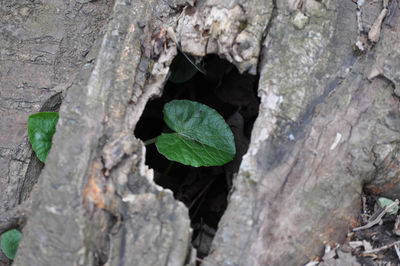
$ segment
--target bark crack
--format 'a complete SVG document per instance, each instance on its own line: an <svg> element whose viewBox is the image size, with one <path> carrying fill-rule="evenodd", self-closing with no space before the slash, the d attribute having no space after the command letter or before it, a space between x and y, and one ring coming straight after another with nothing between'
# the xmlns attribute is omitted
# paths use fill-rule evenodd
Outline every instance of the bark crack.
<svg viewBox="0 0 400 266"><path fill-rule="evenodd" d="M258 68L258 72L260 72L261 67L262 67L260 63L264 61L264 55L266 47L264 47L264 44L265 40L269 34L273 24L273 22L278 15L277 0L272 0L272 9L270 17L264 30L260 39L260 45L261 49L257 64Z"/></svg>

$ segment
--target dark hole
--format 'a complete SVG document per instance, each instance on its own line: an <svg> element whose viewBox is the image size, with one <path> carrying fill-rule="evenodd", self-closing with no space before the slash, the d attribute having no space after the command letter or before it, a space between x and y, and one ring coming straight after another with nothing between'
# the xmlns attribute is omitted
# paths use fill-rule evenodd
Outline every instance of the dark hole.
<svg viewBox="0 0 400 266"><path fill-rule="evenodd" d="M233 173L237 172L243 155L247 150L253 124L258 114L259 100L257 93L258 76L246 74L241 75L233 65L215 55L207 55L202 62L202 66L207 74L198 72L190 79L182 83L167 82L162 97L148 102L135 130L135 136L144 141L156 137L169 130L164 123L162 110L164 105L174 99L185 99L202 103L214 109L225 118L235 137L237 155L233 161L223 166L213 167L191 167L175 162L171 162L158 152L154 144L146 145L146 164L154 170L154 180L158 184L173 191L175 198L181 201L188 207L192 226L194 230L192 244L198 251L198 257L203 258L208 254L212 240L217 229L219 221L227 206L227 200L232 184ZM175 58L174 63L182 59L182 54L179 59Z"/></svg>

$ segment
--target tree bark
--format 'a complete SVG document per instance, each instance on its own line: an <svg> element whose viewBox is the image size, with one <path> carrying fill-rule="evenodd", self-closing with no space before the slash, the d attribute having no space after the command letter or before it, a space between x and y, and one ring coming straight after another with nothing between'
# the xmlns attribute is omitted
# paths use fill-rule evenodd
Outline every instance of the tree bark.
<svg viewBox="0 0 400 266"><path fill-rule="evenodd" d="M39 111L57 111L66 92L73 82L76 75L81 67L91 65L95 57L101 42L102 30L103 25L107 23L113 5L113 1L29 1L19 0L17 1L3 1L0 8L0 50L1 55L0 80L1 85L0 94L0 215L12 214L17 205L23 203L29 196L34 185L37 181L43 165L32 152L27 138L26 123L29 115ZM0 251L0 264L6 266L9 262Z"/></svg>
<svg viewBox="0 0 400 266"><path fill-rule="evenodd" d="M349 1L276 1L272 0L226 1L165 1L116 0L109 14L106 1L74 3L80 7L72 14L80 14L81 10L95 5L94 14L81 21L73 21L71 26L93 21L93 39L105 21L98 22L99 12L110 19L106 25L105 33L91 49L87 60L79 57L74 45L57 45L62 52L51 62L60 62L50 73L55 75L48 93L26 109L19 121L24 121L29 113L39 110L49 96L61 90L65 96L60 109L60 117L49 156L27 204L30 208L19 249L14 264L20 265L183 265L195 263L196 251L190 245L191 231L187 208L173 197L172 192L153 183L153 171L145 165L145 148L142 142L134 137L133 132L148 100L161 95L168 76L169 67L178 49L196 56L214 53L234 64L240 72L259 73L258 94L261 100L259 115L253 128L250 145L234 181L228 207L220 223L209 255L204 260L204 265L297 265L322 256L325 245L343 242L347 232L356 226L363 187L371 193L399 198L399 109L400 69L400 9L397 1L367 2L361 6ZM2 212L15 208L27 198L36 180L41 165L28 167L28 162L34 164L25 134L21 133L1 157L2 177L0 185ZM65 29L64 35L57 31L58 41L76 40L78 48L85 44L86 38L68 38L69 34L78 34L61 23ZM26 130L21 126L0 131L3 136ZM32 78L48 69L27 67ZM15 80L6 92L13 94L20 77L2 77ZM58 96L46 102L49 109L57 109ZM39 15L50 3L42 3L32 8ZM18 72L23 68L16 62L5 66ZM19 162L14 155L18 146L23 155ZM50 22L59 17L56 5L52 14ZM36 85L28 90L33 94L41 88ZM21 96L26 101L32 97L30 93ZM73 66L62 72L64 63ZM14 168L7 168L13 161L18 161ZM5 10L18 10L10 4ZM62 15L70 14L65 6ZM1 104L9 98L2 95Z"/></svg>

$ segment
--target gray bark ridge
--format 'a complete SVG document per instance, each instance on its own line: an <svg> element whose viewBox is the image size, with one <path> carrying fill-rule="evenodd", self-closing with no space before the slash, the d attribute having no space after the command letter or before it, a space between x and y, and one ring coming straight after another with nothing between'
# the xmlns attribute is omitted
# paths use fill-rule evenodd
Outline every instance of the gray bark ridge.
<svg viewBox="0 0 400 266"><path fill-rule="evenodd" d="M144 163L144 145L133 137L133 130L148 100L160 94L168 73L168 67L176 53L175 43L171 42L165 51L155 55L151 40L152 35L161 31L161 25L170 23L168 14L176 12L186 2L144 1L117 0L113 9L113 17L108 26L93 67L83 67L74 83L69 89L60 111L60 117L53 140L53 145L32 198L32 212L23 231L23 236L14 265L103 265L131 265L133 261L141 265L183 265L190 255L190 242L191 230L187 210L183 204L174 200L172 193L154 185L151 172ZM149 50L158 61L152 60L146 55ZM146 25L148 20L157 22Z"/></svg>
<svg viewBox="0 0 400 266"><path fill-rule="evenodd" d="M242 162L228 207L220 222L210 255L206 259L205 265L294 265L304 264L315 257L322 257L325 245L343 241L348 230L356 225L359 212L359 200L363 184L394 197L399 197L398 181L398 155L400 133L395 125L399 116L398 99L393 92L398 81L392 75L400 71L396 60L399 41L399 29L383 24L380 42L365 54L357 58L351 49L358 38L356 7L353 3L346 1L318 1L307 0L296 6L299 1L277 2L276 14L264 43L260 72L259 95L261 99L260 112L253 130L250 147ZM370 81L367 78L377 65L383 70ZM398 13L392 19L392 24L399 20L398 10L391 10ZM380 10L371 15L378 17Z"/></svg>

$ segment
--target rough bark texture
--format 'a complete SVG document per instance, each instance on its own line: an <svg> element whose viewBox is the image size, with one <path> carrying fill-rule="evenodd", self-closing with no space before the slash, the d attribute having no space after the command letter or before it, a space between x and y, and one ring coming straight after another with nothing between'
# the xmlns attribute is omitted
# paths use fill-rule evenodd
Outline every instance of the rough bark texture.
<svg viewBox="0 0 400 266"><path fill-rule="evenodd" d="M116 1L113 10L113 19L109 24L93 68L89 66L82 68L68 92L60 111L60 118L53 141L53 146L38 184L38 192L33 194L32 213L24 230L24 234L15 263L19 265L81 265L104 264L107 260L110 265L131 265L132 261L145 265L179 265L183 264L189 251L190 235L189 221L183 204L174 200L171 192L166 191L152 183L152 174L144 164L144 146L133 137L133 130L148 99L159 94L168 71L168 66L176 53L174 44L159 56L159 62L154 63L142 53L140 38L152 33L150 27L143 28L152 17L156 20L166 13L175 11L165 3L158 2L126 1ZM145 79L150 70L150 65L154 74L149 81ZM148 38L144 38L144 45L150 45ZM109 239L112 232L117 232Z"/></svg>
<svg viewBox="0 0 400 266"><path fill-rule="evenodd" d="M29 164L38 164L36 160L31 160L32 152L27 141L26 122L29 115L40 110L44 111L57 110L61 102L61 97L59 93L65 91L70 86L80 66L93 60L89 52L96 40L101 34L102 25L107 22L112 2L100 1L93 3L86 1L24 1L6 1L1 4L0 24L1 36L0 40L1 56L0 82L2 85L0 93L0 213L12 208L28 196L31 189L30 182L34 183L38 176L34 174L30 177L26 176L32 174L27 168Z"/></svg>
<svg viewBox="0 0 400 266"><path fill-rule="evenodd" d="M97 49L92 49L103 34L102 26L107 23L113 3L109 1L29 1L19 0L17 1L2 1L0 8L0 53L1 57L0 78L1 87L0 92L0 214L12 209L29 197L32 187L36 183L43 164L33 154L27 139L26 122L29 115L39 111L55 111L59 109L63 94L71 85L81 66L92 63ZM0 264L6 264L7 259L0 254Z"/></svg>
<svg viewBox="0 0 400 266"><path fill-rule="evenodd" d="M398 175L398 142L400 135L395 122L399 114L398 98L393 92L396 81L383 69L381 75L371 81L367 80L373 66L384 63L390 66L398 64L396 57L388 56L395 54L400 41L398 28L384 25L380 42L368 54L355 59L351 46L357 41L357 24L354 3L347 1L327 1L320 3L313 1L304 1L302 10L307 17L307 23L300 27L294 24L299 12L294 10L290 3L278 2L277 15L272 21L272 25L264 44L264 53L260 66L259 95L261 99L260 113L253 130L251 145L243 159L228 208L220 223L213 245L214 250L206 260L212 264L233 265L297 265L322 255L324 246L334 241L342 242L349 228L356 225L362 184L367 183L367 188L375 188L397 199L399 191L396 187ZM398 6L392 12L397 13L394 25L399 21ZM379 16L380 9L371 16ZM386 67L393 73L393 67Z"/></svg>
<svg viewBox="0 0 400 266"><path fill-rule="evenodd" d="M173 58L177 52L176 42L180 43L183 51L199 56L214 52L234 64L242 72L259 73L260 112L254 126L250 145L236 177L228 208L221 221L210 253L203 265L300 265L323 253L324 245L342 240L350 228L356 226L360 195L364 184L370 192L399 198L399 163L400 117L398 99L400 87L400 56L398 49L400 42L400 11L397 1L391 0L385 12L383 0L378 3L370 1L359 7L351 1L310 0L266 1L198 1L195 7L188 1L164 1L116 0L110 13L110 22L98 18L107 15L108 2L77 1L68 5L63 1L23 2L18 5L8 4L3 6L2 29L3 62L1 80L5 85L0 94L2 117L0 171L0 203L0 213L12 208L26 199L35 182L40 166L36 166L26 141L25 124L27 115L38 110L56 109L61 96L56 96L43 105L50 96L66 89L52 149L31 198L31 213L23 230L23 238L14 265L162 265L184 265L192 262L196 252L190 246L191 229L186 209L183 204L174 200L172 193L154 184L152 171L144 164L144 145L133 136L133 131L148 100L161 94ZM100 45L90 49L101 25L108 22ZM17 18L27 16L26 20L13 22L12 12L19 12ZM88 7L94 14L80 17ZM384 12L386 16L381 26L378 19ZM89 28L90 35L79 35ZM18 43L20 48L11 50Z"/></svg>

